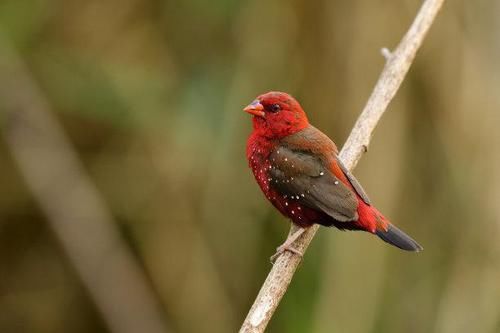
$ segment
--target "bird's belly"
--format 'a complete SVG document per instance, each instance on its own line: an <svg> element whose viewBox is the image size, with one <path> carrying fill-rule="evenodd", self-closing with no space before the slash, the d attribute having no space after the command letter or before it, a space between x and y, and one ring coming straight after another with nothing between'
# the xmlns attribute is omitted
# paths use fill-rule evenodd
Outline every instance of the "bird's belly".
<svg viewBox="0 0 500 333"><path fill-rule="evenodd" d="M268 197L269 201L285 216L291 219L294 224L303 227L308 227L314 224L324 224L331 219L331 218L324 213L306 206L300 203L300 197L298 196L283 195L272 189Z"/></svg>
<svg viewBox="0 0 500 333"><path fill-rule="evenodd" d="M316 223L326 225L332 223L326 222L332 219L324 213L308 207L300 203L300 196L284 195L275 190L272 185L273 179L269 176L268 172L272 167L270 162L263 156L259 154L261 150L256 150L256 154L251 155L250 162L250 167L259 186L266 197L284 216L290 218L293 223L302 227L308 227Z"/></svg>

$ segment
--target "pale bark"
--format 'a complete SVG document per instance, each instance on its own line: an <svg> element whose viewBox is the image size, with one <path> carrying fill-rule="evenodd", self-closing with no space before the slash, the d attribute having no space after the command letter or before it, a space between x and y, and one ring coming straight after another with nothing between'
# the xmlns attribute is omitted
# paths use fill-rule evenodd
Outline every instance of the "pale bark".
<svg viewBox="0 0 500 333"><path fill-rule="evenodd" d="M397 47L392 53L386 48L382 49L382 55L387 59L386 64L374 89L369 99L339 155L344 164L349 170L353 170L362 155L368 148L373 131L401 84L420 46L442 5L445 0L426 0L423 4L409 29ZM287 289L302 258L298 255L285 251L276 261L266 279L240 330L240 333L263 333ZM315 225L307 229L303 234L294 244L295 248L304 254L319 227ZM291 234L296 227L292 226Z"/></svg>

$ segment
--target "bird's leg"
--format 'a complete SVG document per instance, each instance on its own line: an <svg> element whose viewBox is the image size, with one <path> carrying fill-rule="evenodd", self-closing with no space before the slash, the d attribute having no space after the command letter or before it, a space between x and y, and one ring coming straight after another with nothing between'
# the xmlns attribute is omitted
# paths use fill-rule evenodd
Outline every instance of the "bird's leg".
<svg viewBox="0 0 500 333"><path fill-rule="evenodd" d="M283 252L288 251L294 253L300 256L303 256L303 253L296 249L292 246L295 241L303 234L306 229L302 228L300 228L292 234L288 236L284 243L278 247L276 253L272 256L271 256L270 260L273 265L275 261Z"/></svg>

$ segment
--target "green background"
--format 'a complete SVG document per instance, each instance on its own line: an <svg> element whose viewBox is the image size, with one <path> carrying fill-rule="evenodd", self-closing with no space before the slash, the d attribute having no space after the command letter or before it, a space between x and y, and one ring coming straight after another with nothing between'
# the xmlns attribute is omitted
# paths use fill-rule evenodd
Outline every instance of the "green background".
<svg viewBox="0 0 500 333"><path fill-rule="evenodd" d="M270 267L269 257L286 236L289 223L273 209L260 192L246 163L245 146L252 122L241 109L262 93L274 89L292 93L301 103L313 124L342 146L385 64L379 49L395 47L415 16L421 1L298 1L273 1L13 0L0 0L0 50L9 47L22 66L47 103L48 112L57 118L91 182L95 185L123 238L153 289L168 332L237 332ZM440 332L500 332L500 96L500 2L492 0L464 1L446 2L403 84L375 132L370 148L354 172L380 211L424 246L425 251L417 254L404 253L367 234L320 229L269 327L267 332ZM110 331L27 184L14 159L11 146L2 137L0 147L0 332L71 333ZM0 75L0 92L17 78ZM17 95L23 100L29 94L20 89ZM0 115L0 126L7 131L6 121ZM96 235L79 234L85 240Z"/></svg>

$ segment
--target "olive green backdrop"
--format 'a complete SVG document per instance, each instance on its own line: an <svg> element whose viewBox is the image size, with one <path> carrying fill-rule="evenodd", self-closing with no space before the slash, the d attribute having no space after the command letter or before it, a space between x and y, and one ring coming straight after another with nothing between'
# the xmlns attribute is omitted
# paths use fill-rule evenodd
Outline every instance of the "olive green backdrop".
<svg viewBox="0 0 500 333"><path fill-rule="evenodd" d="M384 66L380 47L394 48L413 19L421 1L368 0L362 1L264 1L18 0L0 0L0 43L9 44L48 103L48 111L58 119L92 183L96 186L118 229L155 293L168 332L236 332L270 267L269 257L286 236L289 223L268 204L255 183L245 159L245 140L251 129L250 117L241 110L259 94L271 90L288 91L300 100L312 123L342 146ZM342 232L321 228L267 332L352 332L500 333L500 40L499 1L492 0L446 2L406 79L375 132L372 144L354 172L380 210L426 248L419 254L403 253L366 234ZM110 332L60 242L13 159L12 148L2 138L0 146L0 332L58 333ZM1 77L0 92L16 77ZM5 118L0 112L0 126L7 131ZM96 235L81 233L84 241Z"/></svg>

